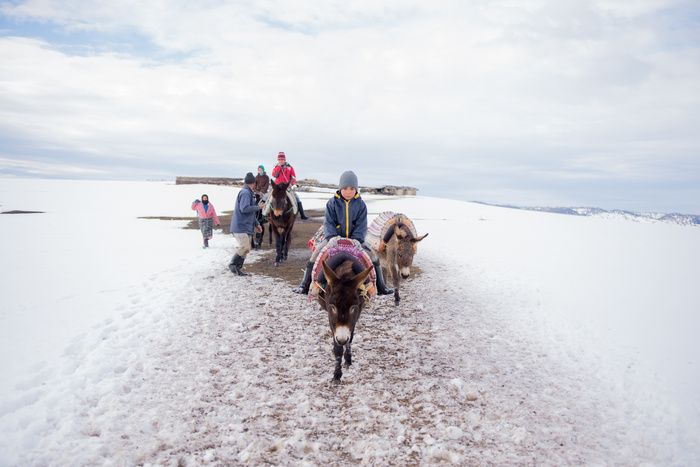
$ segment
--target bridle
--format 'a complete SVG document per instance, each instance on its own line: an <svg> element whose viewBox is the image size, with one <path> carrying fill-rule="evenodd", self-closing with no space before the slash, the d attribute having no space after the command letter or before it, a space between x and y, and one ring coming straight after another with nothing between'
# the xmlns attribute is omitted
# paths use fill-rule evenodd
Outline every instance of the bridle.
<svg viewBox="0 0 700 467"><path fill-rule="evenodd" d="M284 194L284 205L283 209L285 209L289 204L289 208L285 211L279 216L274 216L274 206L272 206L273 209L271 210L272 214L272 216L277 218L283 216L287 214L293 210L293 205L289 199L288 193L286 191Z"/></svg>

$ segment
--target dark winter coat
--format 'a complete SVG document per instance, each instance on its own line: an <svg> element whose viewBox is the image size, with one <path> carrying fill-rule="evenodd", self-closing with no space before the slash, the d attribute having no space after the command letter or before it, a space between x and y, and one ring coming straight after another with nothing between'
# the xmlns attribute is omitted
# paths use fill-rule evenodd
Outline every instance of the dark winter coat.
<svg viewBox="0 0 700 467"><path fill-rule="evenodd" d="M367 231L367 209L366 205L358 193L350 201L346 201L341 195L338 190L333 197L326 204L324 224L324 236L327 239L337 236L354 239L364 243Z"/></svg>
<svg viewBox="0 0 700 467"><path fill-rule="evenodd" d="M262 175L258 174L256 177L255 186L254 190L258 192L267 193L270 184L270 180L267 174Z"/></svg>
<svg viewBox="0 0 700 467"><path fill-rule="evenodd" d="M253 234L255 228L259 223L256 218L256 212L260 210L258 204L256 204L254 194L252 190L248 185L244 185L237 197L235 207L230 226L231 233L240 233Z"/></svg>

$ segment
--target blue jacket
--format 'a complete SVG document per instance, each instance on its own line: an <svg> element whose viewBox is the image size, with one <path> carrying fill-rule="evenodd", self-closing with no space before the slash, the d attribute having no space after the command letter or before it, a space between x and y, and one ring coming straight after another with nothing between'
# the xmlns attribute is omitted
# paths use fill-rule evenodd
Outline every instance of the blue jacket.
<svg viewBox="0 0 700 467"><path fill-rule="evenodd" d="M235 207L230 226L231 233L240 233L253 234L255 228L259 223L256 218L256 212L260 210L258 204L256 204L254 194L251 188L244 184L237 197Z"/></svg>
<svg viewBox="0 0 700 467"><path fill-rule="evenodd" d="M340 190L326 204L324 224L324 235L326 239L338 236L355 239L364 244L367 231L367 209L366 205L358 193L351 200L347 201L340 195Z"/></svg>

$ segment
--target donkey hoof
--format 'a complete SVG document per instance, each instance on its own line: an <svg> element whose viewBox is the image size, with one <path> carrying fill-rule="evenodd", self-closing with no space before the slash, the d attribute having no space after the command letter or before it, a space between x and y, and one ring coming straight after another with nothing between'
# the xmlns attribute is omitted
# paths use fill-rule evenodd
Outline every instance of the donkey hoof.
<svg viewBox="0 0 700 467"><path fill-rule="evenodd" d="M280 266L281 263L278 261L276 261L275 264L276 267Z"/></svg>
<svg viewBox="0 0 700 467"><path fill-rule="evenodd" d="M395 306L398 306L400 304L400 300L399 299L395 299Z"/></svg>

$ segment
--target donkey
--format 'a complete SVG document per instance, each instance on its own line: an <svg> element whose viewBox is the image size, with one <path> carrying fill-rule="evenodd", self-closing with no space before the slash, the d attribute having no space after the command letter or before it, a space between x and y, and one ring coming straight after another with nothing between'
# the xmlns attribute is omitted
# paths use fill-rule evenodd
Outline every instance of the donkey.
<svg viewBox="0 0 700 467"><path fill-rule="evenodd" d="M416 250L417 243L427 237L428 233L419 237L414 237L409 227L401 222L397 222L389 228L383 240L386 248L380 248L379 255L380 263L382 268L390 272L390 276L393 281L395 305L398 306L400 302L400 295L399 291L401 278L406 279L410 276L410 270Z"/></svg>
<svg viewBox="0 0 700 467"><path fill-rule="evenodd" d="M374 266L370 264L368 268L357 274L353 270L353 261L347 260L338 265L333 271L323 259L322 265L327 283L325 291L318 296L318 300L322 308L327 311L333 340L333 350L335 358L335 367L333 382L339 385L342 375L341 363L344 355L346 368L352 364L351 345L354 335L355 326L366 301L360 294L359 286L364 283Z"/></svg>
<svg viewBox="0 0 700 467"><path fill-rule="evenodd" d="M277 184L271 180L272 192L270 193L271 203L271 212L269 216L270 228L274 232L276 243L276 253L275 266L278 266L287 259L289 246L291 242L291 234L296 217L296 215L293 210L293 206L287 195L287 191L288 183L283 183Z"/></svg>
<svg viewBox="0 0 700 467"><path fill-rule="evenodd" d="M266 217L262 214L262 210L256 212L256 218L263 229L261 233L255 233L251 238L251 248L258 250L262 247L264 237L265 233L265 223L267 222ZM264 193L256 191L254 194L255 196L255 203L257 204L263 199ZM272 230L273 229L269 228L269 245L272 246Z"/></svg>

